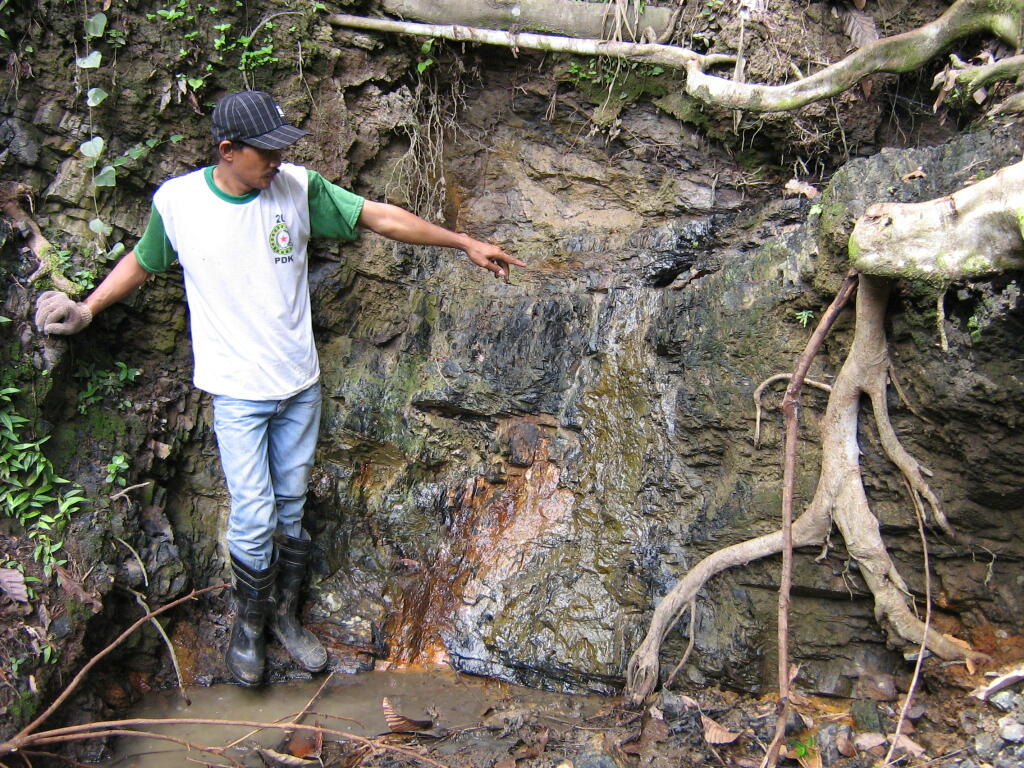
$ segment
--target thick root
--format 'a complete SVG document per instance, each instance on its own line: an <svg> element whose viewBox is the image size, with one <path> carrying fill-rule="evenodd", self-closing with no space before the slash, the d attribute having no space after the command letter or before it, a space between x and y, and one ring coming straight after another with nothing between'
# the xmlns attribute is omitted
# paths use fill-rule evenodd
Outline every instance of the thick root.
<svg viewBox="0 0 1024 768"><path fill-rule="evenodd" d="M859 466L858 421L862 394L873 394L874 413L881 426L886 453L894 459L915 490L908 474L920 473L920 466L901 446L889 423L884 394L888 368L884 322L889 289L889 281L862 275L858 294L855 338L845 362L837 377L821 424L822 442L822 465L816 493L808 508L793 524L793 546L798 547L822 543L833 519L844 538L848 552L855 559L874 598L876 619L905 641L925 644L941 658L978 660L984 657L965 646L925 627L912 610L909 590L890 558L865 493ZM686 574L656 606L647 635L629 661L626 678L626 696L632 706L641 703L657 686L659 671L658 653L665 636L699 590L711 577L725 569L780 552L782 545L781 531L730 546L705 558ZM936 498L934 509L941 509Z"/></svg>
<svg viewBox="0 0 1024 768"><path fill-rule="evenodd" d="M855 226L849 241L850 258L853 266L863 273L889 277L917 276L946 282L977 277L1007 270L1024 268L1024 244L1018 212L1024 210L1024 162L1003 168L988 178L941 198L921 203L882 203L871 205Z"/></svg>

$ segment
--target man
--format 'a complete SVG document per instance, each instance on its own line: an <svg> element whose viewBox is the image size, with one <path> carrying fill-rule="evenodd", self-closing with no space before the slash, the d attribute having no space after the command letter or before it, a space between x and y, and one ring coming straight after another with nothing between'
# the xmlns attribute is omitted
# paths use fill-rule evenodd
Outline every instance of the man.
<svg viewBox="0 0 1024 768"><path fill-rule="evenodd" d="M309 472L312 466L321 408L318 361L313 341L307 273L307 243L311 236L355 240L358 225L400 242L462 249L474 264L506 278L511 265L526 266L497 247L435 225L395 206L366 200L330 183L314 171L281 162L281 151L307 133L287 123L272 96L260 91L242 91L220 99L212 114L212 130L218 153L218 164L168 180L155 192L149 225L134 250L122 258L98 288L80 304L53 290L40 296L35 323L46 333L73 334L88 326L93 316L138 288L150 274L165 271L176 259L181 263L191 320L196 386L213 394L214 425L231 502L227 537L238 609L226 653L227 670L244 686L259 686L263 676L265 623L299 665L314 673L324 669L328 661L324 645L297 620L298 591L305 574L312 542L301 525Z"/></svg>

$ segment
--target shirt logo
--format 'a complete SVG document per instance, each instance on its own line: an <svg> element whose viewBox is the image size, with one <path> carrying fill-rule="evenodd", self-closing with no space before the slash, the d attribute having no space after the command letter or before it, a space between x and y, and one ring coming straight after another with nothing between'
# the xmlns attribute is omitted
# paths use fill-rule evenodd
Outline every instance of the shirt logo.
<svg viewBox="0 0 1024 768"><path fill-rule="evenodd" d="M291 236L287 226L281 215L276 216L277 222L271 230L269 237L269 244L272 251L280 257L285 256L289 256L287 259L275 258L275 263L284 263L292 260L290 256L293 250L293 245Z"/></svg>

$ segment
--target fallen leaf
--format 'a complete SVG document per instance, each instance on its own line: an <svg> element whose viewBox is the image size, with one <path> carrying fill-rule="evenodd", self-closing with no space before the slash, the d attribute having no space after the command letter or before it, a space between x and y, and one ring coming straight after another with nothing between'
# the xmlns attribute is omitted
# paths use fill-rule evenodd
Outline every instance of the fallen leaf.
<svg viewBox="0 0 1024 768"><path fill-rule="evenodd" d="M981 104L987 99L988 93L987 89L985 87L981 87L973 92L973 98L977 104Z"/></svg>
<svg viewBox="0 0 1024 768"><path fill-rule="evenodd" d="M984 701L1001 690L1024 680L1024 664L1018 664L1017 666L997 675L992 681L975 689L970 695Z"/></svg>
<svg viewBox="0 0 1024 768"><path fill-rule="evenodd" d="M7 568L0 568L0 587L14 600L18 602L28 602L27 588L24 579L24 575L15 569Z"/></svg>
<svg viewBox="0 0 1024 768"><path fill-rule="evenodd" d="M524 744L513 751L512 756L517 760L537 757L542 755L548 742L550 734L549 729L544 729L532 744Z"/></svg>
<svg viewBox="0 0 1024 768"><path fill-rule="evenodd" d="M701 718L704 729L704 738L711 745L729 744L736 740L740 734L737 732L731 732L712 719L702 714Z"/></svg>
<svg viewBox="0 0 1024 768"><path fill-rule="evenodd" d="M802 195L810 199L817 197L820 193L815 187L807 183L794 178L787 181L783 188L784 193L798 195Z"/></svg>
<svg viewBox="0 0 1024 768"><path fill-rule="evenodd" d="M263 756L276 764L298 768L311 765L320 765L319 759L305 759L281 753L271 749L258 747L257 751Z"/></svg>
<svg viewBox="0 0 1024 768"><path fill-rule="evenodd" d="M854 48L861 48L879 39L879 33L874 18L869 14L862 12L863 5L856 10L844 9L841 13L844 25L844 33L849 37Z"/></svg>
<svg viewBox="0 0 1024 768"><path fill-rule="evenodd" d="M845 757L851 758L857 756L858 750L854 745L849 733L844 730L840 730L836 737L836 746L839 753Z"/></svg>
<svg viewBox="0 0 1024 768"><path fill-rule="evenodd" d="M408 733L429 730L433 725L433 720L419 720L410 718L401 714L396 711L387 697L384 697L382 703L385 719L390 731L398 733Z"/></svg>
<svg viewBox="0 0 1024 768"><path fill-rule="evenodd" d="M906 174L902 178L902 182L908 182L917 179L926 178L927 175L920 166L918 168L911 172Z"/></svg>
<svg viewBox="0 0 1024 768"><path fill-rule="evenodd" d="M664 718L663 711L653 706L644 712L640 735L632 738L620 744L624 753L632 755L641 755L649 753L659 742L664 741L669 737L670 729Z"/></svg>
<svg viewBox="0 0 1024 768"><path fill-rule="evenodd" d="M290 736L285 747L288 754L298 758L317 759L321 756L323 744L323 731L314 731L302 729L297 731ZM316 726L320 726L320 722L315 722Z"/></svg>
<svg viewBox="0 0 1024 768"><path fill-rule="evenodd" d="M882 734L874 732L866 732L857 735L854 741L854 747L860 751L867 751L883 745L887 742L887 738Z"/></svg>
<svg viewBox="0 0 1024 768"><path fill-rule="evenodd" d="M901 749L908 755L915 758L922 756L926 751L923 747L904 735L900 734L896 739L895 743L897 749Z"/></svg>
<svg viewBox="0 0 1024 768"><path fill-rule="evenodd" d="M687 709L700 709L700 704L693 698L684 694L679 697L681 701Z"/></svg>

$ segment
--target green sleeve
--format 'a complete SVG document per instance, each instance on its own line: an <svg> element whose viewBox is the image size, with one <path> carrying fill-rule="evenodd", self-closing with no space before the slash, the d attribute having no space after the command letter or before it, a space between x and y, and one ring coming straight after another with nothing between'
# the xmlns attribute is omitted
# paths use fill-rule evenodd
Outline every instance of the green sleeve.
<svg viewBox="0 0 1024 768"><path fill-rule="evenodd" d="M143 235L134 248L135 257L138 262L147 272L154 273L164 272L172 265L177 258L177 254L166 235L161 217L156 207L152 206L149 222Z"/></svg>
<svg viewBox="0 0 1024 768"><path fill-rule="evenodd" d="M308 198L310 214L311 237L317 237L347 240L355 240L358 236L357 225L364 202L363 198L326 180L317 171L308 170Z"/></svg>

